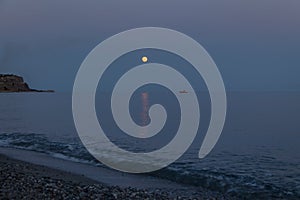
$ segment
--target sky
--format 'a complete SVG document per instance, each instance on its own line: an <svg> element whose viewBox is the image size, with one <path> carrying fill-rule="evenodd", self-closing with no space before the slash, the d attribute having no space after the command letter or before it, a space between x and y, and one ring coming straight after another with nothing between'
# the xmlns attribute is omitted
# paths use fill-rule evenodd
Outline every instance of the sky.
<svg viewBox="0 0 300 200"><path fill-rule="evenodd" d="M81 64L90 51L101 42L109 37L122 31L134 28L151 26L169 28L182 32L198 41L209 53L219 68L227 90L247 91L251 90L268 91L300 91L300 0L249 0L245 1L235 0L220 1L212 0L189 0L185 1L169 0L153 0L149 1L139 0L115 1L83 0L0 0L0 73L11 73L23 76L32 88L45 89L53 89L57 91L71 91L76 74Z"/></svg>

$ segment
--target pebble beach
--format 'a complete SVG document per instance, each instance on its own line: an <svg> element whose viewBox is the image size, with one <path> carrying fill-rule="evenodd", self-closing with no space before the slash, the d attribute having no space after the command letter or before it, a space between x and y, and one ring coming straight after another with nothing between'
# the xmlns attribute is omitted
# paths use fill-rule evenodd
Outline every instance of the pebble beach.
<svg viewBox="0 0 300 200"><path fill-rule="evenodd" d="M0 199L105 199L109 200L122 199L157 199L155 200L165 199L231 199L220 194L216 194L208 191L191 192L190 194L180 194L173 191L163 191L158 188L155 190L149 190L130 187L109 186L90 179L83 176L46 167L10 158L0 154Z"/></svg>

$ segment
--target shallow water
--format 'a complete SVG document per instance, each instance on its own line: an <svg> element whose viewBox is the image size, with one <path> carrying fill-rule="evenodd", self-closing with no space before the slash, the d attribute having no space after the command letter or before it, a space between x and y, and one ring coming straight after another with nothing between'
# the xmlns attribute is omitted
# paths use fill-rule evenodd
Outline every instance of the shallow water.
<svg viewBox="0 0 300 200"><path fill-rule="evenodd" d="M212 152L206 158L199 160L197 156L210 116L210 106L207 94L199 93L203 100L200 104L201 114L201 121L198 136L188 151L177 161L165 169L152 173L152 175L161 177L182 183L194 185L200 185L207 188L228 193L245 198L300 198L300 126L299 122L300 116L300 94L296 93L262 92L237 92L228 94L228 110L226 122L221 138ZM7 146L41 152L60 158L80 162L88 163L92 165L102 165L89 154L80 141L73 122L71 106L71 95L59 93L50 94L44 93L18 93L14 94L0 94L0 146ZM176 128L176 103L168 99L161 104L170 103L171 119L165 129L169 131L161 134L155 139L148 142L136 140L132 141L130 137L121 133L114 125L109 123L109 117L104 117L106 110L101 107L106 94L98 94L96 107L98 112L98 118L104 123L109 124L110 139L123 148L134 152L149 151L159 148L168 142ZM150 122L148 116L143 112L161 96L151 93L152 97L146 103L138 94L133 103L132 114L135 121L141 125L145 125Z"/></svg>

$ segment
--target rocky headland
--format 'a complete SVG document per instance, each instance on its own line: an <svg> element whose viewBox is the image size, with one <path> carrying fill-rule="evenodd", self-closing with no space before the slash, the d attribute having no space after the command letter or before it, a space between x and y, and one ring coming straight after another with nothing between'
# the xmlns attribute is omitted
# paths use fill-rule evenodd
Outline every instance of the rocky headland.
<svg viewBox="0 0 300 200"><path fill-rule="evenodd" d="M16 75L10 74L0 74L0 92L55 92L52 90L41 90L31 89L27 83L26 83L22 77Z"/></svg>

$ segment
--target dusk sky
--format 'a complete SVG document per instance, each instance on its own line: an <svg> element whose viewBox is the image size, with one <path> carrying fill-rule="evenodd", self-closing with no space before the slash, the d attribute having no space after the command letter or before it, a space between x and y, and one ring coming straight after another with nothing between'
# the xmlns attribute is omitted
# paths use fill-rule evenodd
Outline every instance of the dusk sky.
<svg viewBox="0 0 300 200"><path fill-rule="evenodd" d="M136 0L118 1L114 0L106 1L53 0L49 1L29 0L0 0L0 73L11 73L21 75L33 88L52 89L59 91L71 91L76 73L84 59L91 50L102 41L111 36L127 29L150 26L170 28L189 35L203 45L215 61L223 77L227 90L300 90L300 0L254 0L244 1L238 0L216 1L176 1L172 0L164 1L155 0L147 1Z"/></svg>

